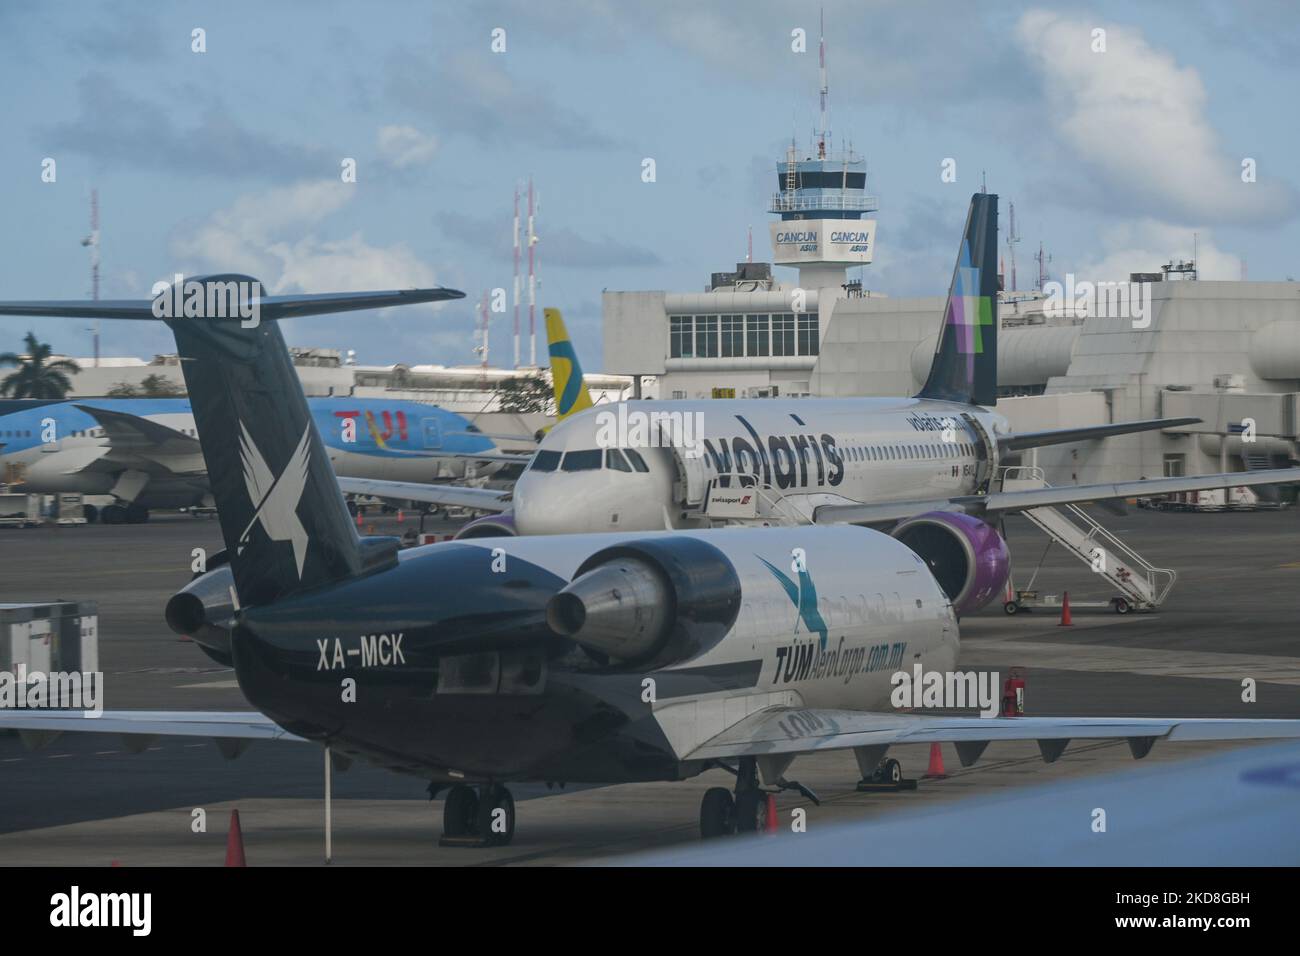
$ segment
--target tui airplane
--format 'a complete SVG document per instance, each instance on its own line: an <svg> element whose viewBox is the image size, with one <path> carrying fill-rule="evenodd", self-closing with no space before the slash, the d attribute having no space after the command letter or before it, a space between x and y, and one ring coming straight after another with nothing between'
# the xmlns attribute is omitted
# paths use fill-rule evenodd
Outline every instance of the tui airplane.
<svg viewBox="0 0 1300 956"><path fill-rule="evenodd" d="M1300 721L1166 718L977 717L901 712L891 702L895 673L911 669L950 674L958 658L958 623L952 602L919 555L898 539L855 525L611 533L452 541L401 551L395 538L357 536L281 335L278 318L460 298L455 290L437 289L259 299L262 320L254 328L219 316L165 318L176 339L225 544L222 561L169 600L164 613L170 626L231 666L255 713L104 711L96 720L79 711L4 710L0 724L40 738L75 731L211 737L230 754L251 740L308 741L430 780L434 792L448 787L442 820L445 840L496 846L512 840L516 814L508 783L673 781L721 767L735 774L735 788L709 788L700 807L700 831L708 838L761 828L774 791L805 788L787 776L800 753L850 749L865 777L898 782L902 768L885 753L896 743L952 742L967 766L994 740L1035 740L1049 763L1075 738L1124 738L1139 758L1158 740L1215 740L1300 736ZM150 300L112 303L0 303L0 314L150 319Z"/></svg>
<svg viewBox="0 0 1300 956"><path fill-rule="evenodd" d="M100 510L87 505L86 518L111 523L147 521L149 509L211 506L211 498L193 414L188 398L87 398L61 401L35 400L0 400L0 480L34 493L79 493L87 495L112 495L115 500ZM529 459L501 453L493 442L464 417L428 403L385 398L313 397L307 403L337 474L352 478L431 483L490 476L506 463Z"/></svg>

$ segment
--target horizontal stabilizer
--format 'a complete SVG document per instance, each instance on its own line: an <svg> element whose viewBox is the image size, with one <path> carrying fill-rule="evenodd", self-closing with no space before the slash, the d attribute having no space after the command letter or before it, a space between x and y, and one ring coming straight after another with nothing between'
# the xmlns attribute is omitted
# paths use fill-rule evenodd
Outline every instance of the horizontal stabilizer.
<svg viewBox="0 0 1300 956"><path fill-rule="evenodd" d="M463 298L464 292L443 288L365 292L268 296L254 295L248 301L249 308L256 308L259 321L285 319L349 311L380 309L398 306ZM130 300L89 301L83 300L49 301L0 301L0 315L165 321L169 316L155 314L155 299ZM237 313L228 316L228 320L241 320L241 316ZM202 282L202 276L189 281Z"/></svg>

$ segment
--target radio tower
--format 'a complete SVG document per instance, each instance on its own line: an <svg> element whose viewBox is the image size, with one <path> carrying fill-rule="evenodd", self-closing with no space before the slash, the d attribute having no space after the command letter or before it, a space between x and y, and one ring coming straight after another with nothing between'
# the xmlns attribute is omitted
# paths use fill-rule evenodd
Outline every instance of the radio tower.
<svg viewBox="0 0 1300 956"><path fill-rule="evenodd" d="M100 247L100 234L97 189L92 188L91 197L90 234L81 241L81 246L90 248L91 290L92 300L99 301ZM97 320L91 330L93 334L93 345L94 367L99 367L100 353L100 324Z"/></svg>
<svg viewBox="0 0 1300 956"><path fill-rule="evenodd" d="M1015 244L1020 243L1020 235L1017 230L1016 224L1014 203L1009 203L1009 227L1006 241L1010 265L1010 283L1008 291L1015 292L1018 288L1016 273Z"/></svg>
<svg viewBox="0 0 1300 956"><path fill-rule="evenodd" d="M1049 275L1046 267L1052 260L1051 255L1045 255L1042 242L1040 240L1040 247L1038 252L1034 257L1038 264L1038 269L1037 290L1042 292L1049 278Z"/></svg>
<svg viewBox="0 0 1300 956"><path fill-rule="evenodd" d="M536 367L536 324L535 320L536 298L536 290L535 247L538 241L535 229L534 213L535 207L533 182L530 176L528 189L527 231L528 253L528 291L530 346L530 367Z"/></svg>
<svg viewBox="0 0 1300 956"><path fill-rule="evenodd" d="M514 340L514 367L518 368L520 364L521 352L520 306L521 296L520 269L520 246L519 185L516 181L514 193L513 244L513 254L514 272L513 276L514 314L513 332Z"/></svg>
<svg viewBox="0 0 1300 956"><path fill-rule="evenodd" d="M490 318L489 297L489 292L485 290L481 299L480 314L480 320L477 337L479 343L474 347L474 351L480 355L481 376L481 385L486 388L487 372L489 357L489 322Z"/></svg>
<svg viewBox="0 0 1300 956"><path fill-rule="evenodd" d="M819 40L820 107L820 125L818 139L818 158L824 160L827 155L828 99L828 83L825 54L824 31L824 9L820 13Z"/></svg>

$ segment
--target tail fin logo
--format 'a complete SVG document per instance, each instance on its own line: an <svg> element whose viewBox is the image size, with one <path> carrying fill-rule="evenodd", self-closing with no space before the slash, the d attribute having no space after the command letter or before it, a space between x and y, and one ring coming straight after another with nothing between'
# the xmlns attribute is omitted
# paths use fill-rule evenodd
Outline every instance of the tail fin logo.
<svg viewBox="0 0 1300 956"><path fill-rule="evenodd" d="M300 580L308 544L308 536L296 511L305 490L310 456L310 423L305 429L297 447L279 476L274 476L245 426L241 421L240 452L244 481L254 513L239 539L239 553L243 553L254 525L260 522L270 541L288 541L292 543L298 576Z"/></svg>
<svg viewBox="0 0 1300 956"><path fill-rule="evenodd" d="M984 329L991 326L993 321L993 306L990 297L980 295L981 287L980 267L972 265L969 239L962 242L961 258L954 276L954 283L949 302L947 323L956 327L959 333L956 340L958 354L971 356L983 353L984 349L983 335Z"/></svg>

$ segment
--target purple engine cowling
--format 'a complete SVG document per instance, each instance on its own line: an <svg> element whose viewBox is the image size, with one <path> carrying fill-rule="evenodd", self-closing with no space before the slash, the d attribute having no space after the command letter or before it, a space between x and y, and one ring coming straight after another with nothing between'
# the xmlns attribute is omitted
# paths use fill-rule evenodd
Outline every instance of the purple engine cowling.
<svg viewBox="0 0 1300 956"><path fill-rule="evenodd" d="M895 527L891 535L908 546L922 558L950 599L957 614L968 614L980 609L1002 594L1010 573L1009 553L1005 541L996 529L977 518L961 513L935 511L909 518Z"/></svg>
<svg viewBox="0 0 1300 956"><path fill-rule="evenodd" d="M508 511L497 514L486 515L469 522L454 536L455 540L471 538L480 538L510 536L517 536L518 532L515 526L513 513Z"/></svg>

